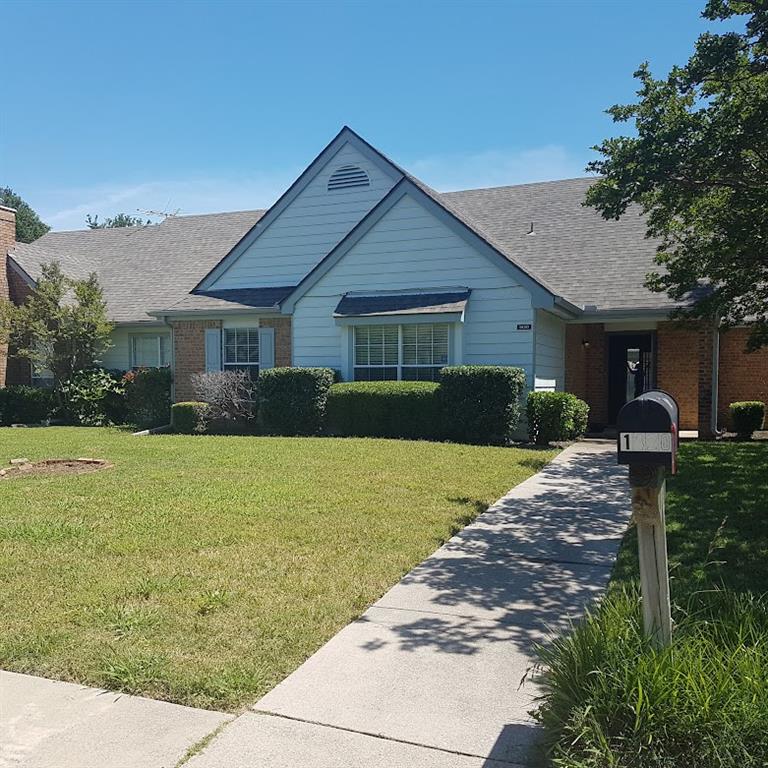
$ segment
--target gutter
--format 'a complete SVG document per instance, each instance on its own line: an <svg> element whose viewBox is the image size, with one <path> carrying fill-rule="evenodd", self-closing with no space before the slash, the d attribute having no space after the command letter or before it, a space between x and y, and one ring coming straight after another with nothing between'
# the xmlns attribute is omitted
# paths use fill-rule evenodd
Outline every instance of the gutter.
<svg viewBox="0 0 768 768"><path fill-rule="evenodd" d="M711 398L711 406L710 427L712 435L717 435L721 434L718 428L719 385L720 334L720 319L719 315L714 324L712 345Z"/></svg>
<svg viewBox="0 0 768 768"><path fill-rule="evenodd" d="M271 313L280 314L280 304L274 304L266 307L252 306L245 306L238 308L206 309L188 310L180 310L178 311L170 310L148 311L147 314L162 319L167 323L168 319L183 318L194 318L205 319L209 316L214 319L224 315L238 315L251 312L264 313Z"/></svg>

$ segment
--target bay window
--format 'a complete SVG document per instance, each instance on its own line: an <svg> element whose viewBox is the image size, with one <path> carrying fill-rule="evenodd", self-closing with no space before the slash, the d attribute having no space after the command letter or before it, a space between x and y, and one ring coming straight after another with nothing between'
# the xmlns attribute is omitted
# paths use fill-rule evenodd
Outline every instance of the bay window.
<svg viewBox="0 0 768 768"><path fill-rule="evenodd" d="M359 325L354 327L354 377L355 381L406 380L437 381L440 369L449 363L449 325L445 323L438 324L416 323L401 325Z"/></svg>

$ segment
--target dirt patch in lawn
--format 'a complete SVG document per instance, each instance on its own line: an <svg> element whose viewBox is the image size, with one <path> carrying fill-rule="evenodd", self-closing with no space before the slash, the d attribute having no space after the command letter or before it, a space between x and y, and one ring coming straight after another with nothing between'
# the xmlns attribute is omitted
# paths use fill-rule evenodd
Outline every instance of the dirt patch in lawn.
<svg viewBox="0 0 768 768"><path fill-rule="evenodd" d="M0 481L20 477L79 474L93 472L114 466L105 460L90 458L78 458L76 459L51 459L35 462L31 462L25 459L15 459L11 460L10 466L0 469Z"/></svg>

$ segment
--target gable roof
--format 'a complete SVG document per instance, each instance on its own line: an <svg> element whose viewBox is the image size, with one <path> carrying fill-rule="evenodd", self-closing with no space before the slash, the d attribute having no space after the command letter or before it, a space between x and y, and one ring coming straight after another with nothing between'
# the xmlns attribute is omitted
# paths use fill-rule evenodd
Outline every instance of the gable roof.
<svg viewBox="0 0 768 768"><path fill-rule="evenodd" d="M147 312L174 304L184 298L194 287L202 275L216 265L264 213L258 210L215 214L169 217L159 224L147 226L47 233L32 244L17 243L9 256L35 281L39 276L41 264L55 260L59 261L65 274L76 279L85 277L92 271L97 273L107 303L109 318L115 322L158 322Z"/></svg>

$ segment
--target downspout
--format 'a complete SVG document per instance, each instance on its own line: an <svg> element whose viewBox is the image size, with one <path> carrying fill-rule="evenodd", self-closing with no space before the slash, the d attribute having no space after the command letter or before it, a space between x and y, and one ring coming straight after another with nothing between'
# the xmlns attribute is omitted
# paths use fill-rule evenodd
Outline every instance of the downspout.
<svg viewBox="0 0 768 768"><path fill-rule="evenodd" d="M171 371L172 375L171 390L171 399L172 403L176 403L175 390L175 373L176 369L175 356L175 336L172 324L168 321L168 316L163 316L162 319L164 324L170 328L171 348Z"/></svg>
<svg viewBox="0 0 768 768"><path fill-rule="evenodd" d="M715 318L712 340L712 372L711 403L711 415L710 425L712 435L716 436L722 434L718 429L719 384L719 368L720 326L720 315Z"/></svg>

